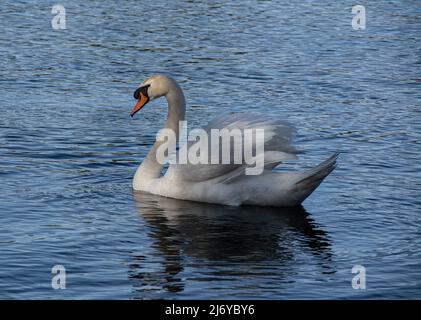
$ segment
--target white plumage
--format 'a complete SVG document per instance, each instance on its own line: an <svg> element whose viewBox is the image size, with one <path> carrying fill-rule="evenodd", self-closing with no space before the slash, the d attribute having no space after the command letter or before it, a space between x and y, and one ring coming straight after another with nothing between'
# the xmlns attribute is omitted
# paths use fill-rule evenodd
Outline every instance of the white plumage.
<svg viewBox="0 0 421 320"><path fill-rule="evenodd" d="M139 167L134 177L133 184L134 189L173 198L196 201L232 205L240 205L244 204L272 206L291 206L298 205L312 193L323 180L335 167L338 154L334 155L311 170L303 172L273 172L272 169L284 161L297 158L297 151L291 144L296 131L292 125L286 122L267 118L253 114L224 114L210 121L203 129L211 137L211 129L218 129L237 130L241 136L241 140L233 139L230 144L231 161L227 164L221 164L221 154L209 152L207 164L194 164L190 163L182 164L170 164L166 173L161 175L163 165L156 160L156 153L162 142L157 141L152 147L148 155ZM167 76L159 75L150 78L141 84L140 89L148 98L138 97L142 105L135 107L132 115L151 99L165 96L168 102L168 117L165 127L174 130L178 141L179 131L179 121L184 120L185 112L185 100L181 89L173 79ZM246 175L246 170L250 162L245 155L241 163L234 163L234 149L239 148L244 148L245 143L250 143L255 153L252 157L260 157L264 164L264 171L259 175ZM247 129L264 129L264 149L260 151L255 147L259 142L255 136L244 134ZM188 152L195 142L188 142L179 148L177 158L187 158ZM211 140L207 141L211 150ZM241 141L242 145L237 144Z"/></svg>

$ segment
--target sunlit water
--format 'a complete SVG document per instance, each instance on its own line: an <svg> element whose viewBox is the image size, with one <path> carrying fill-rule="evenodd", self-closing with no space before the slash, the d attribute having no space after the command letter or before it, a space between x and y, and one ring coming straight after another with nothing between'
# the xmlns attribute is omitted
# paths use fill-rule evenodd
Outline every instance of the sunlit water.
<svg viewBox="0 0 421 320"><path fill-rule="evenodd" d="M354 31L351 26L353 1L290 1L150 1L59 1L67 9L67 30L52 30L51 1L2 1L0 17L0 182L0 298L114 298L118 299L183 298L421 298L420 205L420 173L421 165L420 58L421 10L418 1L367 1L367 30ZM304 169L316 164L336 151L342 152L338 168L299 209L228 207L179 201L132 193L131 177L154 141L155 133L164 123L166 108L164 100L152 102L133 119L128 116L134 102L132 95L139 82L155 72L171 73L180 83L186 94L190 129L225 111L254 112L291 121L300 130L295 144L304 151L300 161L289 162L285 169ZM66 290L51 289L51 267L62 264L67 270ZM353 265L366 267L366 290L354 290L351 285Z"/></svg>

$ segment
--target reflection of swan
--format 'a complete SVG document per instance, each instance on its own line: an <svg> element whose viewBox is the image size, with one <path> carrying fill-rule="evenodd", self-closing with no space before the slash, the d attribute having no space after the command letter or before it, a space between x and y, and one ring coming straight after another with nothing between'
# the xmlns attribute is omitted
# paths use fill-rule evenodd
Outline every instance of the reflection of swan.
<svg viewBox="0 0 421 320"><path fill-rule="evenodd" d="M257 148L257 140L251 142L251 149L257 153L253 159L261 159L264 163L264 172L259 175L244 175L250 168L250 159L245 154L240 163L235 165L234 161L224 164L219 161L215 164L220 156L219 151L216 156L209 152L208 162L214 164L174 164L170 165L165 175L161 177L162 163L157 160L157 152L164 143L174 148L179 137L179 122L185 119L185 100L181 89L172 78L161 75L157 75L150 78L141 84L135 93L135 97L138 101L132 112L132 116L151 100L162 96L166 97L168 104L168 118L165 125L165 129L171 129L175 134L175 139L170 141L156 141L147 156L139 167L133 181L134 189L174 198L204 202L234 205L244 204L278 206L291 206L299 204L312 193L328 174L335 168L337 154L312 169L304 172L273 172L272 169L285 160L296 158L296 150L290 144L295 131L288 123L272 120L249 114L241 114L219 117L210 122L205 129L208 134L211 129L238 129L242 138L241 145L246 138L245 129L264 129L264 150ZM196 143L190 142L179 150L180 159L187 158L188 150ZM234 146L239 144L241 140L235 139L229 151L242 150Z"/></svg>
<svg viewBox="0 0 421 320"><path fill-rule="evenodd" d="M302 207L284 208L245 206L237 207L199 203L161 197L141 192L135 192L134 196L137 209L146 222L156 250L159 254L150 254L164 259L163 264L164 269L154 272L147 268L146 256L133 256L133 261L130 265L129 275L139 289L155 287L157 291L164 289L169 292L182 291L185 283L182 274L186 266L199 268L200 272L210 266L217 266L215 273L206 275L210 279L217 279L225 277L244 276L253 277L253 271L269 277L281 278L295 272L298 266L296 257L310 253L314 257L305 262L320 265L324 272L331 272L331 259L330 244L326 233L317 227Z"/></svg>

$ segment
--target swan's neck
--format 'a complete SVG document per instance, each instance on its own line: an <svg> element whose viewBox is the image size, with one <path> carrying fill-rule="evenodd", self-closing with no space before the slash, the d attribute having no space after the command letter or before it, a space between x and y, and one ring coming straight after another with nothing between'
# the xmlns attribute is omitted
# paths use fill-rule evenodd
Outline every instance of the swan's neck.
<svg viewBox="0 0 421 320"><path fill-rule="evenodd" d="M168 116L164 128L173 130L176 136L176 141L174 141L174 146L168 146L171 151L177 143L179 138L179 122L184 120L186 107L185 99L181 88L176 84L174 84L165 96L168 104ZM137 170L133 181L135 189L141 189L139 184L143 184L146 183L152 179L156 179L160 177L163 165L157 161L156 154L157 150L162 143L169 143L166 141L156 141L143 161Z"/></svg>

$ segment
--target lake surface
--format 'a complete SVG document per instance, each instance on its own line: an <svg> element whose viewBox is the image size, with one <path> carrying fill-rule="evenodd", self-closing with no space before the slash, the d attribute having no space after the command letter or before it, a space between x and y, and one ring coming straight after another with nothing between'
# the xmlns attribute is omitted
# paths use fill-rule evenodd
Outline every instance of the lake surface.
<svg viewBox="0 0 421 320"><path fill-rule="evenodd" d="M324 299L421 298L421 156L421 41L421 9L418 1L367 1L367 29L354 31L351 25L353 1L230 1L60 1L66 8L66 30L54 30L51 26L51 1L3 1L1 6L0 33L0 299L118 299L189 298ZM165 100L153 101L133 119L128 115L135 101L131 95L142 80L157 72L169 73L179 81L187 97L189 128L202 125L221 112L253 112L294 122L299 131L295 145L305 153L277 170L307 169L340 150L339 166L298 209L217 206L181 201L133 193L130 182L137 167L147 153L166 117ZM366 267L366 290L353 290L351 268L357 264ZM67 274L65 291L51 288L53 265L64 265Z"/></svg>

